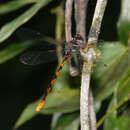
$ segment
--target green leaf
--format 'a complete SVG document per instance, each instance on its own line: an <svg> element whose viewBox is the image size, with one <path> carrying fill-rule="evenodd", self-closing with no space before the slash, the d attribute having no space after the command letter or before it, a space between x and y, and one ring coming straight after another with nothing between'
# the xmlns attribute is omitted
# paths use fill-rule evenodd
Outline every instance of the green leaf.
<svg viewBox="0 0 130 130"><path fill-rule="evenodd" d="M78 89L70 89L70 82L72 82L69 77L69 64L66 63L64 66L62 71L60 75L56 81L54 85L54 87L52 91L47 97L46 102L44 107L41 111L40 113L43 114L47 114L64 113L73 112L79 110L80 102L79 103L80 95L80 90ZM23 112L19 118L15 125L15 127L18 127L24 123L28 120L35 116L39 112L36 112L36 107L40 102L40 100L37 101L33 103L28 105ZM76 77L76 80L74 77L73 82L74 80L78 81ZM74 86L78 85L77 84L75 81L76 85L73 83Z"/></svg>
<svg viewBox="0 0 130 130"><path fill-rule="evenodd" d="M118 130L128 130L130 127L130 118L127 116L123 115L119 117L116 123L116 128L118 128Z"/></svg>
<svg viewBox="0 0 130 130"><path fill-rule="evenodd" d="M105 43L102 49L102 57L101 62L102 62L108 65L106 66L108 67L104 67L104 66L100 64L96 66L94 76L93 74L96 83L96 87L94 87L94 94L96 98L95 100L98 101L102 100L109 96L114 90L114 87L117 82L121 77L124 72L128 71L129 66L128 61L128 56L129 52L128 47L122 45L121 43L117 42L108 42L106 43Z"/></svg>
<svg viewBox="0 0 130 130"><path fill-rule="evenodd" d="M51 92L47 97L46 103L44 107L41 111L40 113L45 114L52 114L57 112L64 113L72 112L78 110L79 110L79 90L77 89L61 89L63 90L58 90L54 92ZM40 102L40 100L37 101L33 103L28 105L23 112L19 118L15 125L15 128L18 127L24 123L28 120L35 116L35 115L39 113L37 112L36 111L36 107Z"/></svg>
<svg viewBox="0 0 130 130"><path fill-rule="evenodd" d="M116 100L117 99L113 98L109 105L107 113L104 115L98 123L98 127L102 124L105 119L104 128L104 130L111 130L114 128L112 127L116 125L117 112L115 108L112 112L113 105L114 106L116 106Z"/></svg>
<svg viewBox="0 0 130 130"><path fill-rule="evenodd" d="M128 5L130 5L130 1L128 0L122 0L121 4L122 6L120 17L118 23L118 27L117 25L118 29L119 39L124 43L127 45L128 41L128 40L130 37L130 12L129 14L130 10L130 6Z"/></svg>
<svg viewBox="0 0 130 130"><path fill-rule="evenodd" d="M123 115L118 118L116 118L110 122L112 123L110 124L106 124L104 128L104 130L115 130L113 129L120 130L129 130L130 126L130 118L127 116Z"/></svg>
<svg viewBox="0 0 130 130"><path fill-rule="evenodd" d="M129 55L130 49L129 51L128 43L130 39L130 13L129 15L130 7L130 1L128 0L123 0L122 2L122 6L121 15L118 23L118 27L119 37L123 44L128 45L125 47L122 46L119 50L119 46L118 46L113 50L109 50L109 54L113 53L118 52L114 57L113 55L113 62L110 63L116 64L114 65L116 66L112 68L105 72L108 72L103 76L108 78L108 82L106 82L106 86L105 87L105 82L104 85L104 90L103 92L101 87L100 91L101 89L100 94L101 96L97 99L100 99L100 97L103 96L101 99L103 99L109 95L109 94L113 92L114 94L114 95L107 111L107 112L101 119L98 123L98 125L99 127L104 120L105 120L104 126L104 130L115 130L113 129L122 130L126 130L130 128L129 123L130 125L130 118L127 118L129 117L125 115L117 116L117 111L119 107L123 105L130 100L130 87L129 89L130 81L130 74L129 63L130 59ZM97 71L100 73L97 77L102 75L102 71ZM103 83L105 78L101 78ZM107 86L109 86L109 89L105 88ZM108 60L106 57L106 61ZM111 72L111 76L110 74Z"/></svg>
<svg viewBox="0 0 130 130"><path fill-rule="evenodd" d="M53 91L58 90L64 88L69 88L70 86L69 82L69 78L71 78L69 74L69 65L70 64L66 63L63 68L61 74L60 72L60 77L59 75L54 85L55 87L54 86ZM58 65L57 69L58 71L58 69L60 65Z"/></svg>
<svg viewBox="0 0 130 130"><path fill-rule="evenodd" d="M64 88L70 88L70 86L74 88L79 88L80 84L80 77L71 77L69 73L69 65L70 64L66 63L63 68L61 73L60 76L59 75L54 85L55 86L53 90L58 90ZM57 70L59 67L58 65Z"/></svg>
<svg viewBox="0 0 130 130"><path fill-rule="evenodd" d="M17 43L13 43L10 45L9 45L4 49L0 51L0 64L1 64L12 58L16 56L22 52L26 49L30 47L32 45L32 41L24 41L26 42Z"/></svg>
<svg viewBox="0 0 130 130"><path fill-rule="evenodd" d="M129 68L128 72L125 73L120 80L118 84L118 88L116 92L117 103L118 101L119 103L122 99L126 98L130 98L130 70Z"/></svg>
<svg viewBox="0 0 130 130"><path fill-rule="evenodd" d="M79 118L79 114L77 113L72 113L74 114L64 115L62 117L61 116L57 122L56 127L52 130L78 130L80 122Z"/></svg>
<svg viewBox="0 0 130 130"><path fill-rule="evenodd" d="M46 104L45 105L42 111L41 112L41 113L46 114L50 114L58 112L63 113L73 112L74 111L79 110L79 89L69 89L65 88L67 89L58 90L49 94L47 98Z"/></svg>
<svg viewBox="0 0 130 130"><path fill-rule="evenodd" d="M12 11L16 10L27 4L29 4L37 2L37 0L15 0L11 1L5 4L1 4L0 7L0 14L3 14L8 13Z"/></svg>
<svg viewBox="0 0 130 130"><path fill-rule="evenodd" d="M14 126L14 128L17 128L22 125L27 121L34 117L34 116L38 114L39 113L35 111L37 110L35 110L37 105L37 102L36 102L34 103L33 103L27 106L25 110L24 110L19 118L16 122Z"/></svg>
<svg viewBox="0 0 130 130"><path fill-rule="evenodd" d="M115 88L114 93L114 95L111 101L106 114L102 117L98 123L98 126L100 126L103 122L105 119L105 128L109 130L109 129L113 129L113 126L117 125L116 124L116 120L118 119L117 115L117 111L119 107L126 103L126 102L130 100L130 90L129 86L130 84L130 80L129 73L130 75L130 71L129 69L126 73L125 72L121 78L114 87ZM123 95L120 95L121 94Z"/></svg>
<svg viewBox="0 0 130 130"><path fill-rule="evenodd" d="M7 39L16 29L25 23L33 17L42 7L46 5L50 2L52 1L50 0L40 0L35 4L33 6L20 16L8 23L1 28L0 33L0 43Z"/></svg>
<svg viewBox="0 0 130 130"><path fill-rule="evenodd" d="M119 24L120 23L124 21L130 21L130 17L129 10L130 12L130 8L129 4L130 6L130 1L128 0L123 0L121 4L121 8L122 8L119 20Z"/></svg>

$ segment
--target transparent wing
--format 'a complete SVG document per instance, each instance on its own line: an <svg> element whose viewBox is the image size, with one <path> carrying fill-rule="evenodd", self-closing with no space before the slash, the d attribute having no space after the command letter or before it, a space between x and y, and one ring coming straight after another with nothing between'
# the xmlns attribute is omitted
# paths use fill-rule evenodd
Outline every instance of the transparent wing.
<svg viewBox="0 0 130 130"><path fill-rule="evenodd" d="M42 35L42 34L36 31L25 28L21 28L17 30L16 33L19 38L24 40L28 40L35 39L35 40L45 36Z"/></svg>
<svg viewBox="0 0 130 130"><path fill-rule="evenodd" d="M104 40L100 39L99 40L95 40L91 41L90 47L93 47L94 46L101 50L102 47L104 43ZM87 40L88 42L88 37ZM85 46L86 46L86 45L85 44Z"/></svg>
<svg viewBox="0 0 130 130"><path fill-rule="evenodd" d="M41 33L40 32L25 28L21 28L16 31L16 35L22 40L30 40L41 41L45 41L52 44L57 44L57 41L54 39L50 37L46 36Z"/></svg>
<svg viewBox="0 0 130 130"><path fill-rule="evenodd" d="M50 50L45 52L39 51L33 51L24 53L21 57L20 55L20 62L24 64L31 65L37 65L49 62L55 61L57 58L56 51L54 50Z"/></svg>
<svg viewBox="0 0 130 130"><path fill-rule="evenodd" d="M100 39L97 41L97 48L101 49L104 43L104 40Z"/></svg>

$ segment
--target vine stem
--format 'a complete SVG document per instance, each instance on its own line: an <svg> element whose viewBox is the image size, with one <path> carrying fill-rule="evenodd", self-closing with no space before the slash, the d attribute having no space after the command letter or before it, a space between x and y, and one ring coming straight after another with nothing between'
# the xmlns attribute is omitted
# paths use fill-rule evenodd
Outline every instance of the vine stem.
<svg viewBox="0 0 130 130"><path fill-rule="evenodd" d="M71 27L72 23L71 20L72 14L72 10L73 0L66 0L66 4L65 13L65 28L66 38L66 42L70 42L72 37L71 32Z"/></svg>
<svg viewBox="0 0 130 130"><path fill-rule="evenodd" d="M89 122L89 115L91 116L89 113L89 93L89 89L91 76L90 72L91 72L93 62L95 54L94 48L90 48L87 52L85 57L87 57L87 59L88 60L84 61L83 66L81 80L81 87L80 106L80 116L81 126L81 130L89 130L91 125L91 130L93 127L93 130L96 129L96 128L92 126L94 124ZM97 0L96 8L95 11L91 27L89 32L88 43L89 44L90 44L94 41L97 41L99 33L102 20L107 3L107 0ZM89 0L75 0L75 9L76 29L76 33L80 33L86 41L86 37L85 39L86 33L86 26L85 28L86 22L86 9L88 1ZM72 10L73 0L68 0L66 1L65 20L66 39L66 43L70 41L72 36L71 33L71 29L72 21L71 23ZM87 45L82 51L81 52L86 50L87 49Z"/></svg>
<svg viewBox="0 0 130 130"><path fill-rule="evenodd" d="M86 42L86 13L88 2L90 0L75 0L75 13L76 27L76 33L78 33L83 37L85 42Z"/></svg>
<svg viewBox="0 0 130 130"><path fill-rule="evenodd" d="M72 28L72 12L73 4L73 0L66 0L65 16L65 25L66 39L67 44L68 43L72 40L72 36L71 32ZM78 68L74 65L76 64L72 64L73 59L73 57L69 63L70 67L69 66L70 71L70 75L73 76L77 76L79 73L79 69L76 69Z"/></svg>
<svg viewBox="0 0 130 130"><path fill-rule="evenodd" d="M97 130L97 124L96 119L96 115L94 107L94 102L92 92L92 91L90 88L89 95L89 110L90 124L90 129L93 130Z"/></svg>
<svg viewBox="0 0 130 130"><path fill-rule="evenodd" d="M91 75L92 66L94 58L96 51L95 53L94 48L90 48L87 52L86 55L87 59L88 60L84 61L83 65L82 74L81 87L80 104L80 116L81 126L81 130L90 130L89 113L89 90ZM91 27L89 33L88 40L88 44L90 44L94 41L97 41L98 39L99 32L100 30L101 24L105 10L107 4L107 0L97 0L97 2L94 15ZM84 47L84 50L87 49L87 45L85 49Z"/></svg>

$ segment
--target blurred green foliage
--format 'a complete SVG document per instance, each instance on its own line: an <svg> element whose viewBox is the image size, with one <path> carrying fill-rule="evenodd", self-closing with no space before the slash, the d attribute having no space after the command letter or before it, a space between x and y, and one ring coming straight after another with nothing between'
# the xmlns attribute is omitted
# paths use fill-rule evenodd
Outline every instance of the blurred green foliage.
<svg viewBox="0 0 130 130"><path fill-rule="evenodd" d="M121 4L121 8L120 17L116 24L118 33L119 41L111 41L104 42L102 49L102 56L100 60L108 66L104 68L102 64L97 64L92 75L92 87L94 95L95 104L99 103L100 104L109 98L110 102L105 110L107 111L101 118L98 123L98 128L104 122L103 130L128 130L130 127L130 103L129 105L130 96L130 47L129 49L130 43L130 0L123 0ZM69 68L68 64L66 64L60 76L56 81L55 88L52 92L47 98L45 106L40 114L53 114L60 113L61 115L55 120L55 124L52 129L55 130L78 130L80 125L79 120L79 110L80 106L79 100L80 86L80 81L79 77L73 78L69 75ZM14 0L7 3L0 4L0 14L3 16L16 11L26 6L26 10L20 14L14 19L4 23L0 30L0 42L2 46L5 42L9 42L9 44L0 50L0 64L6 63L10 59L14 58L33 45L33 40L17 41L7 41L9 40L11 36L19 27L28 22L31 18L35 16L41 8L46 8L48 5L51 6L51 0ZM56 21L55 31L56 33L56 40L64 40L64 14L61 8L63 3L58 1L56 7L48 7L51 13L55 13ZM18 128L19 127L34 117L39 114L35 111L36 107L40 100L38 99L27 105L15 123L14 128ZM46 28L46 23L45 25L41 23L39 28ZM102 110L101 105L98 109L97 114ZM37 22L39 22L42 16L39 16ZM49 27L51 33L54 28ZM50 17L48 17L49 22L50 21ZM47 19L46 17L43 19Z"/></svg>

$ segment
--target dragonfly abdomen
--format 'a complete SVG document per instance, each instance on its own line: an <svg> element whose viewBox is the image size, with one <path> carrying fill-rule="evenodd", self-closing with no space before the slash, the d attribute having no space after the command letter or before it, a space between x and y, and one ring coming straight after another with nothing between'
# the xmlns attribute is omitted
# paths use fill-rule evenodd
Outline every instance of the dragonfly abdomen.
<svg viewBox="0 0 130 130"><path fill-rule="evenodd" d="M44 106L45 102L47 96L50 92L51 91L54 84L62 69L64 65L69 58L70 57L72 56L70 55L66 55L64 59L60 65L60 66L58 70L55 74L48 87L44 95L42 101L41 99L40 105L39 103L36 109L36 111L40 111Z"/></svg>

